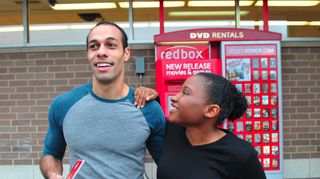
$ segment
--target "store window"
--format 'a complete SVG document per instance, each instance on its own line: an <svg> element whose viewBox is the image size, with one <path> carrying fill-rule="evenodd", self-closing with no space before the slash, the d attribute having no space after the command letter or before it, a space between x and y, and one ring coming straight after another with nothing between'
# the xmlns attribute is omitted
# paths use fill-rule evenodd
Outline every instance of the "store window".
<svg viewBox="0 0 320 179"><path fill-rule="evenodd" d="M30 2L30 43L35 44L48 43L61 44L84 44L87 35L90 29L98 22L104 20L112 21L116 22L128 32L128 9L119 9L116 2L101 0L79 0L75 1L65 0L38 0L37 4Z"/></svg>
<svg viewBox="0 0 320 179"><path fill-rule="evenodd" d="M185 2L185 6L177 9L166 9L165 18L167 21L165 25L166 31L173 31L176 29L204 28L222 28L226 27L233 28L235 27L235 1L204 1L190 0ZM240 1L240 9L239 13L241 22L249 20L253 20L256 18L261 18L261 14L259 10L253 5L254 1ZM254 25L250 24L242 24L241 27L244 28L254 28Z"/></svg>
<svg viewBox="0 0 320 179"><path fill-rule="evenodd" d="M320 18L319 14L320 10L320 1L312 0L306 0L302 1L292 1L288 2L284 1L276 2L278 1L269 1L269 6L270 31L273 28L277 28L287 40L293 40L299 38L307 39L310 38L320 38ZM262 5L259 1L257 4Z"/></svg>
<svg viewBox="0 0 320 179"><path fill-rule="evenodd" d="M320 18L319 14L320 10L320 1L316 0L294 1L284 0L286 1L272 0L268 0L269 8L269 31L278 32L282 34L284 40L294 40L298 38L302 40L310 39L313 40L319 40L320 34ZM235 0L217 1L188 0L183 2L187 3L182 7L170 9L171 8L166 8L165 13L165 32L172 31L179 29L204 28L208 27L213 28L226 27L235 28L235 12L234 8ZM240 0L240 28L258 29L263 30L263 6L262 8L263 1L261 0L249 1Z"/></svg>
<svg viewBox="0 0 320 179"><path fill-rule="evenodd" d="M158 34L159 34L160 31L159 26L159 2L157 1L152 1L144 0L142 1L134 1L132 2L133 10L133 28L134 26L133 32L134 36L133 40L136 42L153 42L153 35ZM122 7L127 7L128 2L122 1L124 2L119 2L121 8Z"/></svg>
<svg viewBox="0 0 320 179"><path fill-rule="evenodd" d="M23 45L23 29L22 6L22 2L17 1L5 0L1 0L0 3L0 46L10 46Z"/></svg>
<svg viewBox="0 0 320 179"><path fill-rule="evenodd" d="M84 44L87 33L96 23L102 20L114 21L124 28L128 35L131 43L153 43L153 35L160 33L159 18L159 0L136 0L132 1L133 5L132 17L129 6L129 0L117 0L113 1L99 0L29 0L29 41L28 45L38 45ZM210 0L206 1L194 0L164 0L164 20L165 32L187 29L198 28L235 28L235 21L234 0ZM311 0L293 1L268 0L269 8L269 30L275 32L281 33L284 41L295 40L308 40L319 41L320 35L320 0ZM23 20L23 10L22 1L28 0L1 0L0 3L0 46L15 46L24 45ZM240 0L240 28L258 29L263 30L262 0ZM129 18L133 20L133 28L130 28Z"/></svg>

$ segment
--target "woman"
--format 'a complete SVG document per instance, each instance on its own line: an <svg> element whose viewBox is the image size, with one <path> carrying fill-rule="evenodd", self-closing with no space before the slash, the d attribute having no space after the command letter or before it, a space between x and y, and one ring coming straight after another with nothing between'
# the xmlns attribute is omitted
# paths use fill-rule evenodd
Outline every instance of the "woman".
<svg viewBox="0 0 320 179"><path fill-rule="evenodd" d="M194 76L188 78L184 83L181 90L176 96L172 97L172 108L170 111L170 120L167 124L167 134L165 148L163 152L158 166L157 179L220 179L236 179L240 178L247 179L262 179L266 178L264 171L257 157L257 153L250 143L238 138L234 135L226 130L217 127L227 118L232 121L242 116L248 106L245 96L234 87L229 81L222 77L211 73L199 73Z"/></svg>

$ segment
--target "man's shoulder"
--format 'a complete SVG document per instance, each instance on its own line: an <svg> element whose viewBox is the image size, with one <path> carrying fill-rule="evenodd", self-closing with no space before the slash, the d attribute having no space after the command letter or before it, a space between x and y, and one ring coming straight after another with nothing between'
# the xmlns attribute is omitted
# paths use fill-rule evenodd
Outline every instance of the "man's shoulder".
<svg viewBox="0 0 320 179"><path fill-rule="evenodd" d="M145 111L147 112L154 111L158 113L163 113L162 109L159 103L155 100L151 100L147 102L144 108L142 108L143 112Z"/></svg>
<svg viewBox="0 0 320 179"><path fill-rule="evenodd" d="M155 116L160 117L164 116L164 114L160 105L156 100L149 100L145 105L141 110L141 111L144 115L145 116L151 117ZM129 97L131 102L134 103L134 92L136 88L130 86L130 93Z"/></svg>
<svg viewBox="0 0 320 179"><path fill-rule="evenodd" d="M160 129L164 129L165 127L165 117L163 112L162 109L157 101L153 100L146 103L145 107L142 108L141 111L143 114L150 127L153 129L156 128Z"/></svg>
<svg viewBox="0 0 320 179"><path fill-rule="evenodd" d="M90 83L87 83L76 87L71 90L64 93L60 94L54 98L53 103L54 104L66 104L71 103L77 101L89 93L90 93Z"/></svg>

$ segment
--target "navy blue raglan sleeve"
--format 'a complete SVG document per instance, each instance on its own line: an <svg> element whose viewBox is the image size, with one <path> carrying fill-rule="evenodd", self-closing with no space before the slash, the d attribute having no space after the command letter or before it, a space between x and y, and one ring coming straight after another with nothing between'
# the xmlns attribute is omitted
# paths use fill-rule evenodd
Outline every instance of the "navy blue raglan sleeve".
<svg viewBox="0 0 320 179"><path fill-rule="evenodd" d="M64 139L62 127L62 122L63 120L61 115L59 115L59 111L62 111L59 106L59 99L61 98L57 97L53 102L49 110L48 115L48 130L45 139L44 143L43 156L51 155L52 156L60 160L62 160L63 157L65 152L66 147L66 143Z"/></svg>
<svg viewBox="0 0 320 179"><path fill-rule="evenodd" d="M156 164L158 164L161 155L164 147L165 137L165 117L163 112L159 104L155 101L152 101L147 103L145 107L141 109L142 112L147 121L148 124L151 131L151 133L147 141L147 147L152 157Z"/></svg>
<svg viewBox="0 0 320 179"><path fill-rule="evenodd" d="M48 114L48 129L47 133L45 137L43 153L43 157L44 156L50 155L58 159L62 160L65 152L66 146L66 142L64 138L63 129L63 121L67 113L72 106L84 96L88 94L91 87L91 83L87 83L74 89L68 93L62 94L56 97L53 101L50 107Z"/></svg>

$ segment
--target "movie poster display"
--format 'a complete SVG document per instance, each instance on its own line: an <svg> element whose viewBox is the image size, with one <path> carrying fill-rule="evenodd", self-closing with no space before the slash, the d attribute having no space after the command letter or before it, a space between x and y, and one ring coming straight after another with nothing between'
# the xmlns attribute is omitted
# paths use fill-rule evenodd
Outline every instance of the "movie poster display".
<svg viewBox="0 0 320 179"><path fill-rule="evenodd" d="M258 153L259 160L266 171L275 171L280 170L280 163L282 162L281 143L281 133L279 125L282 121L280 113L281 106L279 104L279 99L281 96L279 89L280 82L279 73L280 67L278 45L277 43L256 44L233 42L227 42L222 44L222 51L223 57L222 61L224 68L223 75L235 85L237 89L243 93L246 97L249 105L248 109L242 118L233 122L227 121L226 127L239 137L251 143Z"/></svg>

